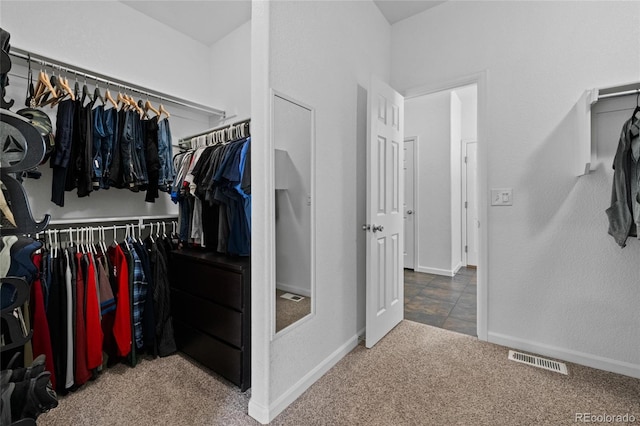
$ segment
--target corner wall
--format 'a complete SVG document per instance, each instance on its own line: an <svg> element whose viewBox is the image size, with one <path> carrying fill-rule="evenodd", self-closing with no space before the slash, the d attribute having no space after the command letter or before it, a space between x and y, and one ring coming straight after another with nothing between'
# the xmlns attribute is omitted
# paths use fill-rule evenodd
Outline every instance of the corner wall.
<svg viewBox="0 0 640 426"><path fill-rule="evenodd" d="M573 173L572 148L578 133L569 112L585 89L638 81L640 71L640 4L633 2L448 2L392 26L392 84L400 91L427 85L434 86L486 70L486 97L483 101L478 146L487 188L513 187L513 207L488 207L488 223L481 224L488 233L488 264L487 271L488 340L640 378L640 310L636 309L640 294L640 241L634 240L621 250L607 233L608 223L604 210L609 206L612 176L612 157L601 155L596 172L578 179ZM618 134L610 134L608 144L617 145ZM420 44L420 50L406 48Z"/></svg>
<svg viewBox="0 0 640 426"><path fill-rule="evenodd" d="M362 121L362 88L368 87L372 72L388 82L390 58L390 27L373 2L284 1L267 3L255 2L253 8L253 29L264 31L264 19L269 29L268 58L262 58L262 69L252 62L253 70L270 76L268 86L315 109L316 221L316 291L312 298L315 308L313 316L284 334L278 335L267 345L268 351L253 358L253 387L249 414L263 423L270 421L356 345L359 331L364 325L364 313L356 310L359 300L364 298L364 277L359 275L361 259L358 255L362 221L357 215L364 188L359 187L363 182L357 174L361 153L359 125ZM252 271L254 296L266 294L266 299L254 301L252 315L254 348L270 341L269 326L275 320L269 307L274 287L274 256L263 251L269 250L273 235L273 169L269 123L262 123L260 127L263 148L252 151L253 163L265 166L253 169L254 210ZM262 76L253 74L252 111L270 111L264 99L268 90ZM253 58L264 54L254 51ZM267 191L260 195L256 191Z"/></svg>

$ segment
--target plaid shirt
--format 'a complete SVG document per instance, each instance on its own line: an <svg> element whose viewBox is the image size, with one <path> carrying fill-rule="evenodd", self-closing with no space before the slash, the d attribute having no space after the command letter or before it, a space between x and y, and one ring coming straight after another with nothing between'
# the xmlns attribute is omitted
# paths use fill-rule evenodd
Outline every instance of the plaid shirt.
<svg viewBox="0 0 640 426"><path fill-rule="evenodd" d="M134 275L133 288L133 310L134 336L137 348L141 349L143 345L143 336L142 319L144 311L144 305L147 293L148 280L145 276L141 260L135 250L130 250L134 260ZM133 240L128 243L133 245Z"/></svg>

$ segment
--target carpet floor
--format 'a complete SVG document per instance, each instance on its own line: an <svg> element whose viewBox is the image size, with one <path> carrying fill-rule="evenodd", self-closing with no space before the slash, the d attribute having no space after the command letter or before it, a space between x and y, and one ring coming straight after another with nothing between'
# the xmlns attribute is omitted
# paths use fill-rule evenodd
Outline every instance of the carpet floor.
<svg viewBox="0 0 640 426"><path fill-rule="evenodd" d="M473 337L409 321L403 321L371 350L360 345L344 358L271 423L277 425L518 425L540 424L553 425L575 424L576 413L591 413L595 415L631 415L640 424L640 380L570 364L568 376L539 369L507 360L507 348L480 341ZM249 396L222 379L207 372L179 354L164 359L144 360L134 369L121 365L113 368L75 393L62 398L58 407L38 419L39 425L254 425L259 424L246 414Z"/></svg>

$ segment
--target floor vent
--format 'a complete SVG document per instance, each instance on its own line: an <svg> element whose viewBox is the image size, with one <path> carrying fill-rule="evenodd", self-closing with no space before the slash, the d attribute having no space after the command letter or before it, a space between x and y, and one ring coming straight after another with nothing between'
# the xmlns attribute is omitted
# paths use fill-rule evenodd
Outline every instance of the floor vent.
<svg viewBox="0 0 640 426"><path fill-rule="evenodd" d="M568 376L568 371L566 365L564 363L546 359L544 358L510 350L509 352L508 359L514 361L530 365L536 367L560 373Z"/></svg>
<svg viewBox="0 0 640 426"><path fill-rule="evenodd" d="M296 302L298 302L305 299L305 297L297 295L290 293L286 293L282 295L279 297Z"/></svg>

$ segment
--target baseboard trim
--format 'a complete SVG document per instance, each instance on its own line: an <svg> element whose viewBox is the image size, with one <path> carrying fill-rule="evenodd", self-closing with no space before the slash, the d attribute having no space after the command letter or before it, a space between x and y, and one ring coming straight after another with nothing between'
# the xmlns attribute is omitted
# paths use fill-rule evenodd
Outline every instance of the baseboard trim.
<svg viewBox="0 0 640 426"><path fill-rule="evenodd" d="M615 360L586 353L556 347L513 337L498 333L488 332L488 341L499 345L530 352L593 368L640 379L640 365Z"/></svg>
<svg viewBox="0 0 640 426"><path fill-rule="evenodd" d="M453 272L453 273L452 277L453 276L458 273L458 272L462 267L463 266L462 262L459 262L455 268L454 268L452 272Z"/></svg>
<svg viewBox="0 0 640 426"><path fill-rule="evenodd" d="M269 408L267 413L259 412L260 418L252 416L261 422L264 417L270 422L292 403L314 383L335 365L339 361L358 345L358 334L356 334L332 353L272 403ZM263 417L263 413L268 415Z"/></svg>
<svg viewBox="0 0 640 426"><path fill-rule="evenodd" d="M270 420L269 419L269 412L268 408L260 404L256 403L251 398L248 405L248 415L253 418L257 421L262 424L268 424Z"/></svg>
<svg viewBox="0 0 640 426"><path fill-rule="evenodd" d="M417 272L423 273L427 273L437 275L452 277L456 274L453 270L449 270L436 268L417 266L414 270Z"/></svg>
<svg viewBox="0 0 640 426"><path fill-rule="evenodd" d="M311 293L309 289L302 288L286 284L280 283L276 283L276 288L283 291L288 292L290 292L299 295L309 297L311 297Z"/></svg>

